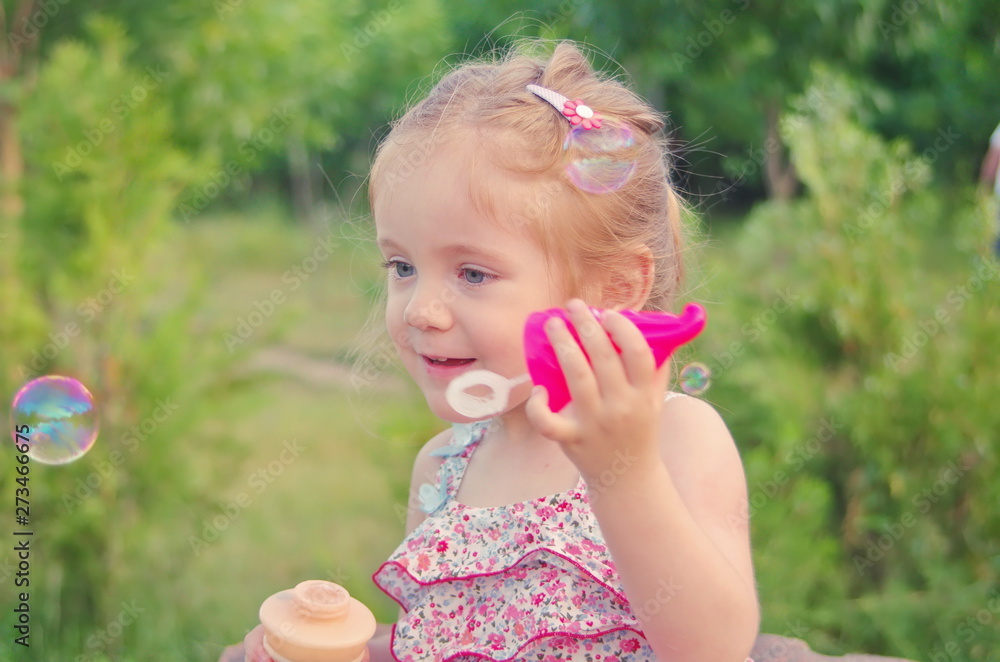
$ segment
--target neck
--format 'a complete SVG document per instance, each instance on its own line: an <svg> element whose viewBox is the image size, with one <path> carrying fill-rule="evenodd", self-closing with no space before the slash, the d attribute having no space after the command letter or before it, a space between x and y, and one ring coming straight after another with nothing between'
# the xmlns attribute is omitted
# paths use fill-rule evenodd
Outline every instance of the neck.
<svg viewBox="0 0 1000 662"><path fill-rule="evenodd" d="M529 420L525 411L526 401L519 404L496 419L493 435L497 441L506 447L512 449L535 451L548 450L557 443L539 434Z"/></svg>

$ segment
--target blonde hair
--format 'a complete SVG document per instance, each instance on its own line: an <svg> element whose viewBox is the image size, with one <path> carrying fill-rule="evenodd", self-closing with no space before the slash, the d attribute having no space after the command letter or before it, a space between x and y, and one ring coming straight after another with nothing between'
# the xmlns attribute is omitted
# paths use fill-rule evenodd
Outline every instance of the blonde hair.
<svg viewBox="0 0 1000 662"><path fill-rule="evenodd" d="M368 188L371 204L403 172L414 169L438 144L472 138L477 148L473 169L488 168L491 174L479 169L471 195L475 205L501 224L525 224L547 255L553 256L565 275L564 289L572 293L580 292L595 273L606 278L628 273L637 253L648 247L653 259L652 286L643 310L670 310L683 277L682 251L684 247L683 206L671 182L662 115L616 79L595 72L582 51L571 42L559 42L548 58L532 55L539 42L523 42L492 59L467 62L444 76L427 95L392 125L391 131L376 152ZM525 88L533 83L556 91L571 99L580 99L603 116L627 125L636 139L630 153L636 166L633 176L618 190L600 194L587 193L572 184L564 171L563 142L569 128L566 118ZM537 194L518 203L519 209L513 213L509 188L498 171L523 180L525 175L538 177Z"/></svg>

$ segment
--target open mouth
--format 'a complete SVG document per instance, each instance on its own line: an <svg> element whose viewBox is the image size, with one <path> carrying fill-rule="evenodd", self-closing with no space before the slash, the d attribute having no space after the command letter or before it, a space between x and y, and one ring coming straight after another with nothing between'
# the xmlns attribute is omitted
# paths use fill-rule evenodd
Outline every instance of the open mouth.
<svg viewBox="0 0 1000 662"><path fill-rule="evenodd" d="M423 358L429 365L452 367L466 365L473 362L475 359L467 358L469 359L449 358L437 358L425 356Z"/></svg>

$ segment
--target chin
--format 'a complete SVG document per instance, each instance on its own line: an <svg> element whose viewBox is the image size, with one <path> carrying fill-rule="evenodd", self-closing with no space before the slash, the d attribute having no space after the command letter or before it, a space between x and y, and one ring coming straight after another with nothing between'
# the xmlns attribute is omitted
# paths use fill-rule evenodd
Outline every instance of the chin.
<svg viewBox="0 0 1000 662"><path fill-rule="evenodd" d="M425 393L425 400L432 413L438 418L449 423L458 423L462 424L485 420L505 414L507 409L495 415L476 417L470 417L460 414L451 407L445 398L443 394L434 394L429 396Z"/></svg>
<svg viewBox="0 0 1000 662"><path fill-rule="evenodd" d="M493 416L478 417L472 418L460 414L453 409L445 402L436 404L428 401L428 405L434 415L446 422L451 423L457 423L464 424L492 418Z"/></svg>

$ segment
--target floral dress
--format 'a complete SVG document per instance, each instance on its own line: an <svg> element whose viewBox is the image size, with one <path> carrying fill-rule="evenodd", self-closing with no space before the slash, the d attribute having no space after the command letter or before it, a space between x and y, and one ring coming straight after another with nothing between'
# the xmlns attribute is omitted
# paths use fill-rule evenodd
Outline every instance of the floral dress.
<svg viewBox="0 0 1000 662"><path fill-rule="evenodd" d="M419 491L423 509L428 515L372 577L377 585L400 604L406 613L393 627L391 648L395 658L401 662L494 660L618 662L653 662L657 659L629 605L620 578L591 508L583 479L571 490L534 500L497 507L467 507L454 499L471 455L488 428L489 420L468 424L454 424L454 442L432 453L444 457L434 485L424 484Z"/></svg>

